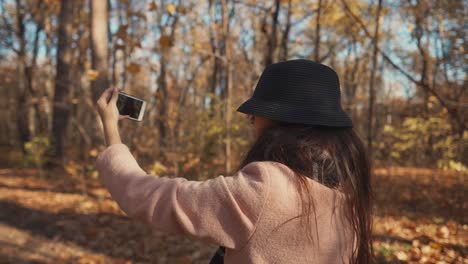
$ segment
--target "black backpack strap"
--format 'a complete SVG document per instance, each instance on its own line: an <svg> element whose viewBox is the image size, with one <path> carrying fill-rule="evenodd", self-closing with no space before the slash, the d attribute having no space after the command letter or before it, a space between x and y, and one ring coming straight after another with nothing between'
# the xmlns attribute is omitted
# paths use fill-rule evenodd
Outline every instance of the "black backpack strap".
<svg viewBox="0 0 468 264"><path fill-rule="evenodd" d="M221 246L220 246L215 253L211 259L209 263L210 264L223 264L224 262L225 248Z"/></svg>

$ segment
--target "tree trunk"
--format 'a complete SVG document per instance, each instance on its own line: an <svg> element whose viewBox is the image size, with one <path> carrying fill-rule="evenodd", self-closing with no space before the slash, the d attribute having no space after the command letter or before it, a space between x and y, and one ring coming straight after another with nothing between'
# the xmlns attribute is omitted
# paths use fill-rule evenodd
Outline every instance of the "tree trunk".
<svg viewBox="0 0 468 264"><path fill-rule="evenodd" d="M92 81L91 85L93 100L95 103L102 92L109 86L108 75L108 5L108 1L104 0L99 1L91 1L91 43L92 65L93 70L97 70L99 74L96 80Z"/></svg>
<svg viewBox="0 0 468 264"><path fill-rule="evenodd" d="M367 133L368 153L370 158L372 158L373 130L373 121L374 117L373 117L375 97L375 86L374 88L375 80L375 73L377 69L377 57L378 53L379 33L380 17L382 6L382 0L379 0L378 2L376 18L375 19L375 26L373 40L373 50L371 72L369 83L369 98L368 105L369 103L368 112L368 120Z"/></svg>
<svg viewBox="0 0 468 264"><path fill-rule="evenodd" d="M29 122L28 113L27 94L27 90L26 69L26 45L24 19L24 14L22 13L22 9L20 0L16 0L16 17L17 29L16 34L19 41L18 60L17 66L18 82L18 105L17 107L18 111L16 112L17 116L17 126L18 132L19 140L24 152L24 143L30 140Z"/></svg>
<svg viewBox="0 0 468 264"><path fill-rule="evenodd" d="M267 45L267 52L265 58L265 66L267 66L273 63L275 59L274 58L277 40L277 36L276 32L277 32L278 19L280 10L281 2L280 0L276 0L275 3L275 9L273 13L272 14L272 22L271 31L269 35L268 34Z"/></svg>
<svg viewBox="0 0 468 264"><path fill-rule="evenodd" d="M162 155L167 149L167 136L168 132L167 121L167 105L169 100L167 91L166 68L166 58L167 48L163 47L161 53L160 62L161 66L159 75L157 80L158 88L157 92L158 94L157 98L159 102L158 105L158 119L159 143L159 148Z"/></svg>
<svg viewBox="0 0 468 264"><path fill-rule="evenodd" d="M214 1L210 0L208 5L210 17L210 23L209 36L212 55L216 55L217 51L218 42L218 39L216 35L216 31L214 27L216 24L216 20L214 25L212 21L216 19L215 13L213 10L213 2ZM218 84L218 78L219 66L221 62L220 58L216 57L218 56L213 56L213 63L214 61L213 69L211 77L210 90L210 91L214 96L216 93L216 88ZM213 110L214 105L211 102L211 109Z"/></svg>
<svg viewBox="0 0 468 264"><path fill-rule="evenodd" d="M92 101L96 102L104 90L109 87L108 68L108 0L102 0L100 1L90 1L91 7L90 5L91 13L90 33L92 64L92 69L98 72L97 78L91 82L91 87ZM95 115L95 120L92 125L92 130L96 131L92 135L92 144L97 145L102 144L104 140L101 133L99 133L101 126L99 115Z"/></svg>
<svg viewBox="0 0 468 264"><path fill-rule="evenodd" d="M289 35L291 27L292 4L292 0L289 0L288 3L288 8L286 21L286 25L285 30L282 37L282 41L281 48L282 46L281 60L285 61L286 60L288 59L288 49Z"/></svg>
<svg viewBox="0 0 468 264"><path fill-rule="evenodd" d="M73 30L73 5L74 1L62 0L58 24L58 39L57 54L56 73L55 88L53 110L53 116L52 127L55 151L55 155L58 157L62 156L64 152L64 145L66 130L69 114L69 110L68 105L71 82L70 77L72 58L72 50L71 46Z"/></svg>
<svg viewBox="0 0 468 264"><path fill-rule="evenodd" d="M223 39L224 45L223 45L225 56L225 86L225 124L226 128L225 145L225 171L228 175L231 171L231 121L232 117L231 108L232 103L231 102L232 78L233 72L232 68L231 53L231 42L229 36L229 20L228 9L226 0L222 0L222 10L223 32Z"/></svg>
<svg viewBox="0 0 468 264"><path fill-rule="evenodd" d="M29 89L32 95L36 101L33 105L34 105L34 109L35 115L34 117L37 123L37 130L38 134L44 135L48 133L47 120L46 112L42 110L40 106L42 104L42 98L45 93L41 92L37 86L35 80L35 71L37 64L37 60L39 48L39 35L43 28L42 16L38 22L36 30L33 44L32 59L30 65L26 69L27 78L28 82ZM38 9L40 9L42 5L40 3Z"/></svg>
<svg viewBox="0 0 468 264"><path fill-rule="evenodd" d="M159 107L158 109L159 115L158 125L159 131L160 153L165 154L170 153L167 151L169 146L168 142L174 142L173 139L168 137L174 135L173 131L169 130L172 128L168 124L169 116L170 118L169 112L171 101L169 87L167 80L167 74L166 76L168 70L166 66L169 60L170 60L172 44L175 42L175 34L178 23L179 16L171 16L171 23L167 22L170 27L169 41L170 45L161 45L160 50L160 64L161 66L160 73L157 80L158 86L158 98L157 96ZM160 32L164 32L163 26L160 26ZM167 158L167 155L163 156ZM176 162L174 160L174 165Z"/></svg>
<svg viewBox="0 0 468 264"><path fill-rule="evenodd" d="M322 0L319 0L318 4L316 20L315 37L315 41L314 60L317 62L321 61L320 60L320 50L321 32L320 25L321 21L320 21L322 9Z"/></svg>

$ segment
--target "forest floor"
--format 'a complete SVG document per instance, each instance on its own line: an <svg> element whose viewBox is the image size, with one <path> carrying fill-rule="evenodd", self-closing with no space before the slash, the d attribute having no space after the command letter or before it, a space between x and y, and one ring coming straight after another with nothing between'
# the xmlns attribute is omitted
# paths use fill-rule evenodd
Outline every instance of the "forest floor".
<svg viewBox="0 0 468 264"><path fill-rule="evenodd" d="M36 170L3 168L0 171L0 263L207 263L217 247L212 245L182 237L169 235L154 231L142 224L128 219L111 199L109 193L95 181L82 181L66 176L60 178L39 177ZM380 263L468 263L468 231L466 195L467 191L466 176L460 173L410 168L387 168L376 170L374 181L376 200L374 227L374 249Z"/></svg>

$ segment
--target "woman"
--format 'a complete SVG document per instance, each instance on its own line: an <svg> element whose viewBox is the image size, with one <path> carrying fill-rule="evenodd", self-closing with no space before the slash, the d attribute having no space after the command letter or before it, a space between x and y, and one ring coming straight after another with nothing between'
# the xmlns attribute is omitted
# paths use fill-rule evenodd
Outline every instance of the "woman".
<svg viewBox="0 0 468 264"><path fill-rule="evenodd" d="M339 80L334 70L324 65L306 60L291 60L270 65L264 70L255 89L253 96L239 107L238 111L249 115L258 136L237 173L228 177L220 176L204 181L189 181L184 178L151 177L141 169L126 146L121 142L117 126L119 118L116 106L117 91L106 90L98 101L99 111L103 121L106 141L109 147L98 156L97 165L102 181L123 210L131 217L143 220L158 230L185 235L210 242L221 246L211 261L229 263L372 263L371 224L371 190L369 165L362 142L353 130L350 118L343 112L340 102Z"/></svg>

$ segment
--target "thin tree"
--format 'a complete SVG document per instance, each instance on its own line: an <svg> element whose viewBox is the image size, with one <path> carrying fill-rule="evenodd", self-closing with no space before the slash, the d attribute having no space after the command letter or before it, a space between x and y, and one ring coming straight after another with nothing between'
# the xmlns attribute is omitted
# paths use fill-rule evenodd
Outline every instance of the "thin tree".
<svg viewBox="0 0 468 264"><path fill-rule="evenodd" d="M16 31L15 29L16 36L19 42L19 47L16 51L18 59L17 67L18 85L18 97L17 126L19 139L22 146L24 148L24 143L30 140L31 135L29 126L28 111L28 99L27 84L26 73L27 63L26 38L25 34L26 34L24 19L24 11L21 0L16 0ZM2 6L3 8L3 1Z"/></svg>
<svg viewBox="0 0 468 264"><path fill-rule="evenodd" d="M289 49L288 47L289 39L289 35L291 28L292 5L292 0L289 0L288 2L288 6L286 18L286 24L285 29L282 36L282 40L281 47L282 47L281 54L281 60L287 60L288 58L288 53Z"/></svg>
<svg viewBox="0 0 468 264"><path fill-rule="evenodd" d="M174 139L169 137L172 135L168 124L170 101L170 86L168 82L169 62L170 60L171 50L175 42L176 36L176 30L178 26L179 19L179 15L174 12L168 12L166 20L162 14L159 18L160 23L159 28L161 35L158 45L160 46L154 49L159 51L160 59L160 66L161 64L159 75L157 79L158 88L157 92L158 94L157 98L158 116L159 146L162 154L169 146L169 141ZM177 9L174 4L174 10L178 10ZM166 28L169 29L167 34Z"/></svg>
<svg viewBox="0 0 468 264"><path fill-rule="evenodd" d="M209 36L212 55L216 55L218 53L218 49L219 43L217 33L215 27L219 24L216 15L215 8L215 3L213 3L213 0L210 0L208 7L210 16L209 23L210 28L209 29ZM213 56L213 67L211 79L211 88L210 92L214 95L216 94L216 88L218 85L218 80L219 76L220 66L222 62L221 58L218 56ZM211 104L212 111L215 104Z"/></svg>
<svg viewBox="0 0 468 264"><path fill-rule="evenodd" d="M91 1L91 43L92 65L92 69L98 72L97 78L91 82L93 101L96 101L103 90L109 86L108 71L108 5L108 1Z"/></svg>
<svg viewBox="0 0 468 264"><path fill-rule="evenodd" d="M69 117L68 99L71 85L71 78L72 49L71 42L72 44L73 24L73 10L75 1L62 0L61 3L58 24L58 35L57 58L56 69L55 90L53 102L53 112L52 131L55 149L55 155L59 158L64 152L64 145L66 129Z"/></svg>
<svg viewBox="0 0 468 264"><path fill-rule="evenodd" d="M232 103L232 82L233 72L231 52L231 45L229 22L229 17L227 4L227 0L222 0L222 24L223 39L224 45L223 45L225 57L225 97L226 104L225 105L225 124L226 128L225 145L225 169L226 173L231 173L231 125L232 115L231 111Z"/></svg>
<svg viewBox="0 0 468 264"><path fill-rule="evenodd" d="M377 68L378 51L379 35L380 18L382 6L382 0L378 0L377 12L375 18L375 23L374 34L372 42L373 44L372 61L370 77L369 82L368 113L367 139L369 157L373 158L372 157L373 131L373 127L375 95L375 75Z"/></svg>
<svg viewBox="0 0 468 264"><path fill-rule="evenodd" d="M320 61L320 51L321 31L321 27L320 29L321 22L322 2L322 0L319 0L317 10L316 20L315 27L315 45L314 56L314 60L318 62Z"/></svg>
<svg viewBox="0 0 468 264"><path fill-rule="evenodd" d="M274 10L272 14L271 13L272 19L272 21L271 30L268 35L268 31L266 29L266 25L264 28L264 33L267 34L267 49L266 51L264 64L267 66L271 64L275 61L275 52L277 44L277 31L279 14L280 12L281 2L280 0L276 0L274 4Z"/></svg>

